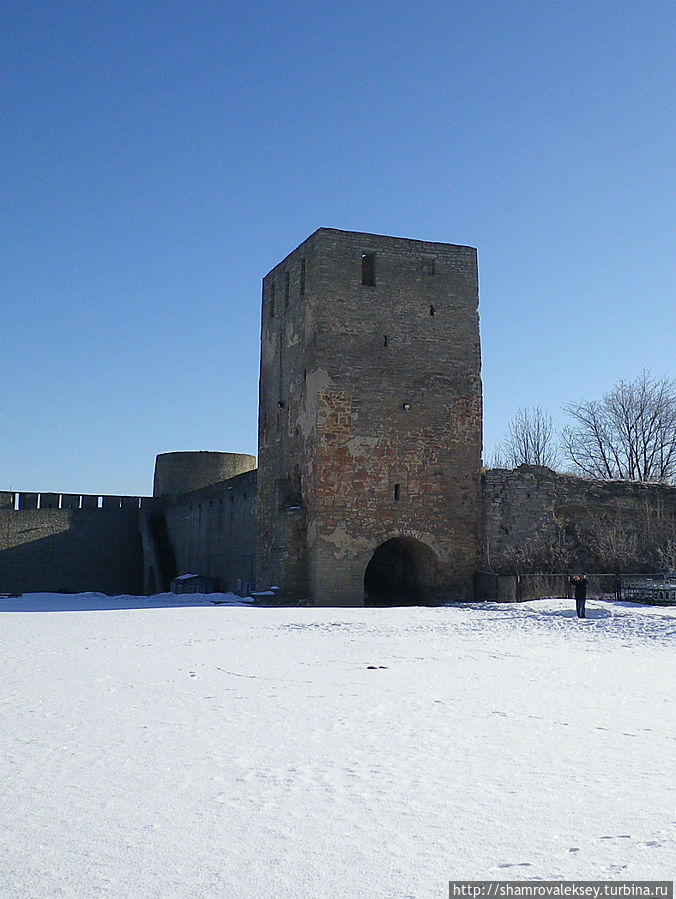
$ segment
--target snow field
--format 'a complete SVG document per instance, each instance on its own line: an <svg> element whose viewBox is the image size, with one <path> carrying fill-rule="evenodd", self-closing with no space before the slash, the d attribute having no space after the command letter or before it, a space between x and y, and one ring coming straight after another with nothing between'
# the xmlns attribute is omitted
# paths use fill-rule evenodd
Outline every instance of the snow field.
<svg viewBox="0 0 676 899"><path fill-rule="evenodd" d="M372 609L254 608L211 604L206 597L143 600L36 595L0 601L0 757L2 761L0 895L4 897L404 897L446 897L449 879L672 879L676 855L676 786L672 772L676 742L676 609L588 602L588 619L578 622L570 601L550 600L508 606Z"/></svg>

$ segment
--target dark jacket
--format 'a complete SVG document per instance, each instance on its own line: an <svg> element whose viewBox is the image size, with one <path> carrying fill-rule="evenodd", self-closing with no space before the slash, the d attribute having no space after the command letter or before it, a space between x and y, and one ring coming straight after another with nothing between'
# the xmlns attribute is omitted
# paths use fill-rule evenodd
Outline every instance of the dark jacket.
<svg viewBox="0 0 676 899"><path fill-rule="evenodd" d="M570 579L574 585L575 591L575 600L586 600L587 582L587 578L584 576L576 576Z"/></svg>

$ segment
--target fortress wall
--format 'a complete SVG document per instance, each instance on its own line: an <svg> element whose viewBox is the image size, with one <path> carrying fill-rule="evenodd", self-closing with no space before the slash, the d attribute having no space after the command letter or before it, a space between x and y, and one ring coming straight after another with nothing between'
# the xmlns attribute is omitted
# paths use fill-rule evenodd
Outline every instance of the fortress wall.
<svg viewBox="0 0 676 899"><path fill-rule="evenodd" d="M0 493L0 592L11 593L68 591L73 592L95 591L113 595L124 593L142 593L142 560L137 530L139 509L149 499L136 497L107 497L44 493Z"/></svg>
<svg viewBox="0 0 676 899"><path fill-rule="evenodd" d="M163 504L167 533L176 561L176 574L203 574L215 579L217 590L244 595L252 591L255 583L256 511L257 470L253 469L224 481L184 494L164 498Z"/></svg>
<svg viewBox="0 0 676 899"><path fill-rule="evenodd" d="M572 563L580 567L587 567L593 559L584 535L590 532L608 531L616 524L628 533L639 533L647 524L658 535L676 535L676 487L662 484L590 479L557 473L545 467L523 465L514 470L496 469L485 471L482 479L484 566L490 570L506 572L509 566L506 562L513 547L534 546L536 551L557 545L564 538L572 550Z"/></svg>

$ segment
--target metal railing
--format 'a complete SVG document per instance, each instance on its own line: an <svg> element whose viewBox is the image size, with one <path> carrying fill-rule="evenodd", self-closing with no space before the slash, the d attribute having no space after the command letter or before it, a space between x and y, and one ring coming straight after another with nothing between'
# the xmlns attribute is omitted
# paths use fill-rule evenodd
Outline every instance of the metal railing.
<svg viewBox="0 0 676 899"><path fill-rule="evenodd" d="M503 602L519 602L548 597L572 598L574 594L570 573L539 573L506 575L489 572L478 572L475 576L475 599ZM676 604L676 574L661 572L657 573L629 574L587 573L588 586L587 596L613 600L662 604Z"/></svg>

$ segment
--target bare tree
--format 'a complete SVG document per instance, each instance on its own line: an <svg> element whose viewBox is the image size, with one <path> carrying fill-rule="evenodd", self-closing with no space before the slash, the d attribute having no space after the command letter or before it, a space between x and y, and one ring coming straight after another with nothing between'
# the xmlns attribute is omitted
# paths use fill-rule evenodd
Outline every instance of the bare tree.
<svg viewBox="0 0 676 899"><path fill-rule="evenodd" d="M541 529L532 533L525 539L511 539L504 544L498 558L488 558L487 563L490 570L496 570L501 573L520 574L563 572L569 568L575 556L575 542L561 527Z"/></svg>
<svg viewBox="0 0 676 899"><path fill-rule="evenodd" d="M658 560L658 564L660 568L669 573L676 572L676 539L671 539L666 541L663 545L657 548Z"/></svg>
<svg viewBox="0 0 676 899"><path fill-rule="evenodd" d="M607 515L591 518L580 537L582 541L586 546L595 567L604 572L619 572L632 570L637 566L641 568L641 554L639 548L639 539L634 529L628 527L626 522L619 518Z"/></svg>
<svg viewBox="0 0 676 899"><path fill-rule="evenodd" d="M617 509L611 514L591 515L577 526L577 540L579 548L583 548L592 566L602 571L615 573L628 572L644 572L676 569L676 517L672 511L666 510L658 498L657 502L645 502L643 509L621 510Z"/></svg>
<svg viewBox="0 0 676 899"><path fill-rule="evenodd" d="M538 407L520 408L508 426L506 435L495 451L494 457L502 463L501 467L515 468L522 464L545 466L555 469L558 463L557 445L555 440L552 419L550 415Z"/></svg>
<svg viewBox="0 0 676 899"><path fill-rule="evenodd" d="M633 382L622 380L600 400L567 404L564 408L574 423L563 431L562 444L577 473L598 478L613 478L630 480L672 482L676 477L676 381L665 378L658 379L646 370Z"/></svg>

